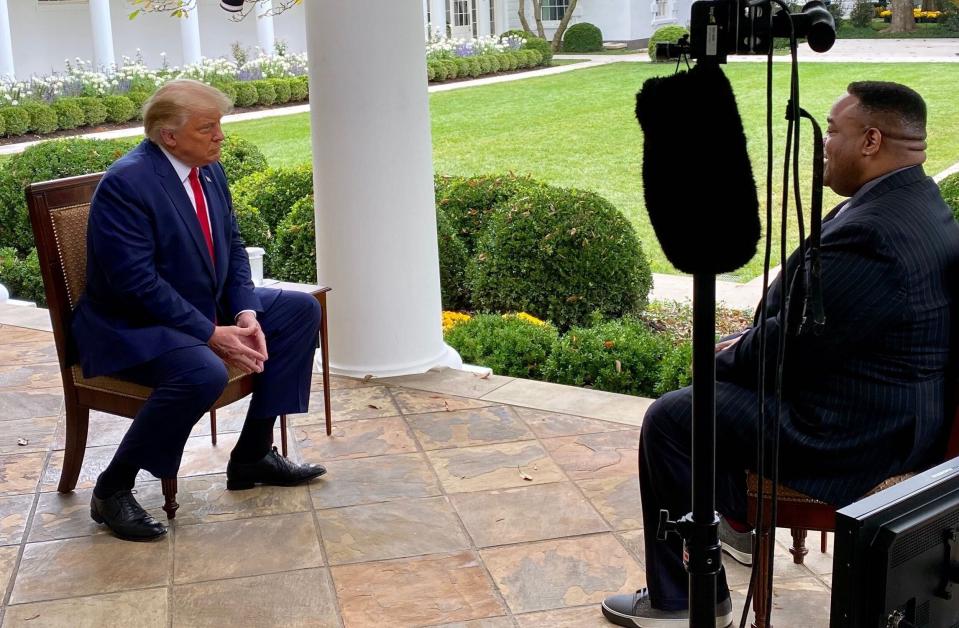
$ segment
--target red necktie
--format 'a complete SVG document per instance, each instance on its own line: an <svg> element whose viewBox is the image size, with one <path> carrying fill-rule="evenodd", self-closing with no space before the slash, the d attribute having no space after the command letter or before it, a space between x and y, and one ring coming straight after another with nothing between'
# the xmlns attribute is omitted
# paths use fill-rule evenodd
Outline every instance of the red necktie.
<svg viewBox="0 0 959 628"><path fill-rule="evenodd" d="M198 176L198 168L193 168L190 172L189 179L194 196L198 220L207 245L211 260L215 262L214 249L209 219L203 193Z"/></svg>

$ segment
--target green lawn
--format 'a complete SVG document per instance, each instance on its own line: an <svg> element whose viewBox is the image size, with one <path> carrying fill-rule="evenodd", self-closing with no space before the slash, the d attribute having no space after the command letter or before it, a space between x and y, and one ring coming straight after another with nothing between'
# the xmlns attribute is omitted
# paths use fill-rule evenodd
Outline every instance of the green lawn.
<svg viewBox="0 0 959 628"><path fill-rule="evenodd" d="M557 75L433 94L430 98L436 172L467 175L508 171L527 173L552 184L592 189L608 198L631 219L657 272L673 271L657 244L644 208L641 179L642 135L633 114L635 93L647 77L671 72L673 66L624 62ZM959 108L955 103L955 87L959 82L959 64L860 64L808 63L801 67L802 105L825 125L826 112L850 81L872 79L893 80L915 86L928 101L930 113L930 144L927 172L936 173L959 160ZM231 124L227 129L257 143L273 165L287 165L309 161L310 143L307 114ZM765 179L765 69L762 63L735 63L725 68L735 88L748 137L755 176L760 187ZM782 119L788 78L786 64L777 64L774 119L777 136L777 152L781 154L786 123ZM761 260L758 255L739 275L748 279L761 273ZM827 190L825 204L827 211L838 199ZM709 138L690 150L709 149ZM777 187L781 176L778 165L774 178ZM689 172L689 182L695 185L696 173ZM704 102L703 115L710 113ZM812 137L805 126L805 138ZM715 211L723 211L720 201Z"/></svg>

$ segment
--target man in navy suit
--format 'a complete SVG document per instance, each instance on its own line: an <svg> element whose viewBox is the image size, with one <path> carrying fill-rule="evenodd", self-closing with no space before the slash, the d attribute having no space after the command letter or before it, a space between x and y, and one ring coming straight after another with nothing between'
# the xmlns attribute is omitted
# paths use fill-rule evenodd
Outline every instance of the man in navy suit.
<svg viewBox="0 0 959 628"><path fill-rule="evenodd" d="M108 467L98 477L91 503L91 516L125 540L150 540L166 534L166 528L143 510L130 492L141 468L160 478L175 478L184 447L194 425L220 395L228 382L227 364L254 376L254 391L244 425L227 467L227 489L249 489L256 484L293 485L326 473L322 465L294 464L272 448L274 423L278 414L307 412L313 362L321 311L312 295L254 287L244 244L239 234L224 170L218 162L223 135L219 119L232 108L229 99L217 89L186 79L165 83L144 106L144 123L147 139L109 168L92 199L88 227L87 289L74 314L73 331L85 377L109 375L151 387L153 392L133 421Z"/></svg>
<svg viewBox="0 0 959 628"><path fill-rule="evenodd" d="M946 371L950 360L956 304L955 272L959 266L959 228L935 183L923 173L926 145L926 106L919 94L901 84L857 81L831 109L826 136L824 182L839 195L851 197L825 217L821 241L825 327L821 334L807 333L786 338L782 397L784 412L780 434L780 482L838 507L856 500L887 477L933 465L944 452L946 425ZM640 444L640 483L643 506L648 589L605 599L603 614L617 625L653 628L688 625L687 575L683 566L681 542L657 542L655 525L660 509L667 509L675 519L690 511L691 502L691 388L665 394L650 407L644 419ZM745 564L751 562L751 538L746 521L745 469L754 468L758 426L758 365L762 355L759 310L754 327L717 345L716 426L716 508L726 517L719 525L725 551ZM792 279L804 266L796 253L766 294L766 391L773 387L779 331L778 311L783 277L799 288L792 293L791 303L803 303L802 287ZM725 574L719 574L716 627L726 627L733 618ZM775 404L767 404L768 416L775 412Z"/></svg>

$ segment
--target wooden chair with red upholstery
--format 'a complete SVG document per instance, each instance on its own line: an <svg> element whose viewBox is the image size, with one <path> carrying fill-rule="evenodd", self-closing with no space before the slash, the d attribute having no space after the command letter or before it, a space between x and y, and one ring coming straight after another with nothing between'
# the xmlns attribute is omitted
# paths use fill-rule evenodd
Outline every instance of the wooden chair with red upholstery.
<svg viewBox="0 0 959 628"><path fill-rule="evenodd" d="M777 527L791 529L793 544L790 551L796 564L802 564L808 551L805 546L805 539L809 530L821 532L820 545L821 552L826 552L827 532L835 532L836 507L779 484L777 504ZM763 488L763 510L765 523L758 534L757 554L754 558L757 571L756 586L753 597L753 607L754 615L753 628L772 628L765 623L766 612L771 600L767 599L764 583L772 566L768 562L768 553L771 541L768 531L768 523L771 517L771 501L772 483L766 478ZM749 521L755 521L758 509L759 480L757 474L749 473L747 477L747 508ZM946 452L945 461L959 456L959 406L954 411ZM866 494L871 495L912 477L914 472L888 478Z"/></svg>
<svg viewBox="0 0 959 628"><path fill-rule="evenodd" d="M86 286L86 231L91 199L103 173L98 173L33 184L27 188L26 195L51 319L63 386L66 429L64 460L58 487L60 493L70 492L76 487L86 448L90 409L130 418L134 417L153 389L110 377L85 378L73 355L70 324L72 311ZM251 394L253 386L252 377L229 366L229 384L211 409L211 440L216 446L216 410ZM326 294L330 288L310 287L310 292L320 301L322 316L320 335L324 390L324 405L327 435L332 434L328 356ZM163 508L172 520L179 506L176 501L177 481L175 477L161 479L165 502ZM287 419L285 415L280 417L282 454L287 455Z"/></svg>

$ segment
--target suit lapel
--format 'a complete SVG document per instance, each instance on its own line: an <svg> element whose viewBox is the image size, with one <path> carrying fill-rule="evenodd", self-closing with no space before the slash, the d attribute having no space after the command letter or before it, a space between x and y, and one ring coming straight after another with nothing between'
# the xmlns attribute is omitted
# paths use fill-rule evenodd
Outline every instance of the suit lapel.
<svg viewBox="0 0 959 628"><path fill-rule="evenodd" d="M162 184L192 240L198 254L211 278L215 279L214 267L208 251L204 236L201 231L197 214L187 194L172 165L163 153L157 147L152 147L156 173L160 176Z"/></svg>

